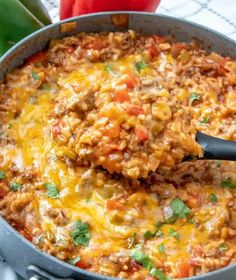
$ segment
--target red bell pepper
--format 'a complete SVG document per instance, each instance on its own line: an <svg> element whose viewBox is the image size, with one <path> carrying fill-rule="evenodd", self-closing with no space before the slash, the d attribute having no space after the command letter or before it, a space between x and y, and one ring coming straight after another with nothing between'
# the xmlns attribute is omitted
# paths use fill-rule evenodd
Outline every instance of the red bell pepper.
<svg viewBox="0 0 236 280"><path fill-rule="evenodd" d="M143 11L154 12L159 4L161 0L61 0L60 11L60 18L63 19L83 14L91 13L96 12L107 11L126 10Z"/></svg>

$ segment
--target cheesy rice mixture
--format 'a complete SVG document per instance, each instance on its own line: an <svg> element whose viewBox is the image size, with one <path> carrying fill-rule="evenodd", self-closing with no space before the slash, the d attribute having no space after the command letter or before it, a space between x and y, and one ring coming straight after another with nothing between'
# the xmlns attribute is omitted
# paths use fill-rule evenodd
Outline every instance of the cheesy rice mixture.
<svg viewBox="0 0 236 280"><path fill-rule="evenodd" d="M24 65L10 73L0 85L0 214L23 235L40 249L78 267L97 273L118 278L142 280L162 280L187 277L202 274L229 265L236 261L236 166L235 162L209 161L182 162L186 156L203 157L203 151L194 139L197 131L229 140L236 140L236 62L229 58L204 51L196 39L190 43L180 43L169 37L137 35L133 30L123 33L80 34L51 42L48 49L27 59Z"/></svg>

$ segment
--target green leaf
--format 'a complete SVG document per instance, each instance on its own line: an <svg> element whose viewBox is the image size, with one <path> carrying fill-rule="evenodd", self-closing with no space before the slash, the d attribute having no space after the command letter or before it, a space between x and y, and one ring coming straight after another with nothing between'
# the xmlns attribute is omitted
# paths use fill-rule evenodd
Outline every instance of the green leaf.
<svg viewBox="0 0 236 280"><path fill-rule="evenodd" d="M83 245L88 245L89 241L91 236L90 236L88 224L84 223L80 221L77 221L75 225L75 229L74 231L70 233L71 238L72 236L73 241L76 246Z"/></svg>
<svg viewBox="0 0 236 280"><path fill-rule="evenodd" d="M50 90L51 89L49 85L45 83L43 83L39 88L39 89L44 90Z"/></svg>
<svg viewBox="0 0 236 280"><path fill-rule="evenodd" d="M189 97L189 102L191 106L192 104L195 100L199 100L201 97L201 95L195 92L191 93Z"/></svg>
<svg viewBox="0 0 236 280"><path fill-rule="evenodd" d="M33 71L32 74L32 78L35 80L39 80L40 78L40 77L38 73Z"/></svg>
<svg viewBox="0 0 236 280"><path fill-rule="evenodd" d="M157 230L159 231L156 231L155 235L156 237L160 237L163 236L163 232L161 230Z"/></svg>
<svg viewBox="0 0 236 280"><path fill-rule="evenodd" d="M4 179L6 176L4 171L0 170L0 179Z"/></svg>
<svg viewBox="0 0 236 280"><path fill-rule="evenodd" d="M68 263L75 266L80 260L81 259L80 256L78 256L72 259L67 261Z"/></svg>
<svg viewBox="0 0 236 280"><path fill-rule="evenodd" d="M59 192L57 186L53 183L45 183L44 186L46 187L47 191L47 196L53 198L59 198Z"/></svg>
<svg viewBox="0 0 236 280"><path fill-rule="evenodd" d="M114 70L112 64L109 64L105 66L104 69L104 70L110 74L114 74Z"/></svg>
<svg viewBox="0 0 236 280"><path fill-rule="evenodd" d="M135 64L135 66L136 70L139 74L143 68L144 69L148 67L148 64L142 61L138 62Z"/></svg>
<svg viewBox="0 0 236 280"><path fill-rule="evenodd" d="M164 223L160 221L158 221L156 225L156 226L158 229L162 226L163 226Z"/></svg>
<svg viewBox="0 0 236 280"><path fill-rule="evenodd" d="M174 198L171 203L170 205L172 209L174 214L175 214L180 218L186 218L191 212L191 211L186 205L183 201L178 198Z"/></svg>
<svg viewBox="0 0 236 280"><path fill-rule="evenodd" d="M150 257L144 254L140 249L137 249L132 252L131 256L137 263L141 264L144 268L151 269L153 267L153 263Z"/></svg>
<svg viewBox="0 0 236 280"><path fill-rule="evenodd" d="M210 195L210 199L212 203L216 203L218 200L217 196L215 194L211 193Z"/></svg>
<svg viewBox="0 0 236 280"><path fill-rule="evenodd" d="M161 254L165 252L165 248L163 243L161 243L158 247L159 251Z"/></svg>
<svg viewBox="0 0 236 280"><path fill-rule="evenodd" d="M223 188L227 187L231 189L236 189L236 183L233 182L231 178L227 178L221 181L221 187Z"/></svg>
<svg viewBox="0 0 236 280"><path fill-rule="evenodd" d="M205 124L208 123L209 119L210 121L210 116L207 116L203 118L200 122L201 124Z"/></svg>
<svg viewBox="0 0 236 280"><path fill-rule="evenodd" d="M173 214L172 216L166 219L165 223L169 224L173 224L177 221L178 217L178 215L177 214Z"/></svg>
<svg viewBox="0 0 236 280"><path fill-rule="evenodd" d="M15 182L13 183L11 183L11 188L13 191L17 191L22 188L22 184Z"/></svg>
<svg viewBox="0 0 236 280"><path fill-rule="evenodd" d="M224 252L229 250L230 248L228 244L226 243L222 243L218 246L218 250L221 252Z"/></svg>
<svg viewBox="0 0 236 280"><path fill-rule="evenodd" d="M156 235L150 231L147 231L146 233L145 231L144 238L148 240L149 239L150 239Z"/></svg>
<svg viewBox="0 0 236 280"><path fill-rule="evenodd" d="M149 274L154 277L158 279L159 280L168 280L168 279L162 271L154 267L150 270Z"/></svg>
<svg viewBox="0 0 236 280"><path fill-rule="evenodd" d="M177 239L178 241L180 236L178 232L171 228L169 231L168 235Z"/></svg>

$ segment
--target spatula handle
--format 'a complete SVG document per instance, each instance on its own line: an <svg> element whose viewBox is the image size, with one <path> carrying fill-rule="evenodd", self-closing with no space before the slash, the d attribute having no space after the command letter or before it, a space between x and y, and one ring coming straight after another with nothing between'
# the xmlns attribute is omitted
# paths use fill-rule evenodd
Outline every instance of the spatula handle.
<svg viewBox="0 0 236 280"><path fill-rule="evenodd" d="M199 132L198 131L196 138L197 142L200 144L204 151L204 159L208 159L229 160L236 161L236 141L230 141L206 135L206 134Z"/></svg>

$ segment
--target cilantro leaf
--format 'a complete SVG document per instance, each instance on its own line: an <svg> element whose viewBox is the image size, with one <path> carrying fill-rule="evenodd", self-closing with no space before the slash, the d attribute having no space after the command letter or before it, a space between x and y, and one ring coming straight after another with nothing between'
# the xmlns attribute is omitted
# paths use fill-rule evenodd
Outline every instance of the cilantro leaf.
<svg viewBox="0 0 236 280"><path fill-rule="evenodd" d="M35 80L39 80L40 78L40 77L38 73L33 71L32 74L32 78Z"/></svg>
<svg viewBox="0 0 236 280"><path fill-rule="evenodd" d="M144 238L146 239L150 239L155 236L155 233L150 232L152 231L147 231L146 233L145 231Z"/></svg>
<svg viewBox="0 0 236 280"><path fill-rule="evenodd" d="M160 253L164 253L165 251L165 247L163 243L161 243L158 247Z"/></svg>
<svg viewBox="0 0 236 280"><path fill-rule="evenodd" d="M15 182L13 183L11 183L11 188L13 191L17 191L22 188L22 184Z"/></svg>
<svg viewBox="0 0 236 280"><path fill-rule="evenodd" d="M53 183L45 183L44 186L46 187L47 191L47 196L53 198L59 198L59 192L57 186Z"/></svg>
<svg viewBox="0 0 236 280"><path fill-rule="evenodd" d="M233 182L231 178L227 178L221 181L221 187L223 188L227 187L231 189L236 189L236 183Z"/></svg>
<svg viewBox="0 0 236 280"><path fill-rule="evenodd" d="M148 64L142 61L138 61L140 62L135 63L135 67L137 72L140 73L142 69L143 69L147 68Z"/></svg>
<svg viewBox="0 0 236 280"><path fill-rule="evenodd" d="M191 106L192 104L195 100L199 100L201 97L201 95L195 92L191 93L189 97L189 102Z"/></svg>
<svg viewBox="0 0 236 280"><path fill-rule="evenodd" d="M218 250L221 252L228 251L230 248L228 244L226 243L222 243L218 246Z"/></svg>
<svg viewBox="0 0 236 280"><path fill-rule="evenodd" d="M168 280L168 279L162 271L154 267L150 270L149 274L154 277L158 279L159 280Z"/></svg>
<svg viewBox="0 0 236 280"><path fill-rule="evenodd" d="M171 228L170 229L168 235L172 237L175 237L178 241L180 236L178 232Z"/></svg>
<svg viewBox="0 0 236 280"><path fill-rule="evenodd" d="M105 66L104 69L104 70L110 74L114 74L114 70L112 64L109 64Z"/></svg>
<svg viewBox="0 0 236 280"><path fill-rule="evenodd" d="M88 245L91 235L90 236L88 224L84 223L80 221L77 221L75 225L75 227L74 231L71 232L70 235L72 237L73 241L76 246L83 245Z"/></svg>
<svg viewBox="0 0 236 280"><path fill-rule="evenodd" d="M0 179L4 179L6 176L5 177L5 172L1 170L0 171Z"/></svg>
<svg viewBox="0 0 236 280"><path fill-rule="evenodd" d="M216 203L218 200L217 196L215 194L211 193L210 195L210 199L212 203Z"/></svg>
<svg viewBox="0 0 236 280"><path fill-rule="evenodd" d="M209 119L210 121L210 116L207 116L205 117L201 120L200 121L201 124L205 124L208 123Z"/></svg>
<svg viewBox="0 0 236 280"><path fill-rule="evenodd" d="M68 263L72 265L76 265L80 260L81 259L80 256L78 256L72 259L67 261Z"/></svg>
<svg viewBox="0 0 236 280"><path fill-rule="evenodd" d="M153 267L153 263L150 257L144 254L140 249L137 249L132 252L131 256L135 261L136 262L140 264L145 268L150 269Z"/></svg>
<svg viewBox="0 0 236 280"><path fill-rule="evenodd" d="M156 225L157 228L159 229L164 223L160 221L158 221Z"/></svg>
<svg viewBox="0 0 236 280"><path fill-rule="evenodd" d="M186 205L183 201L178 198L174 198L171 203L170 205L172 209L174 214L178 216L180 218L186 218L191 212L191 211Z"/></svg>

